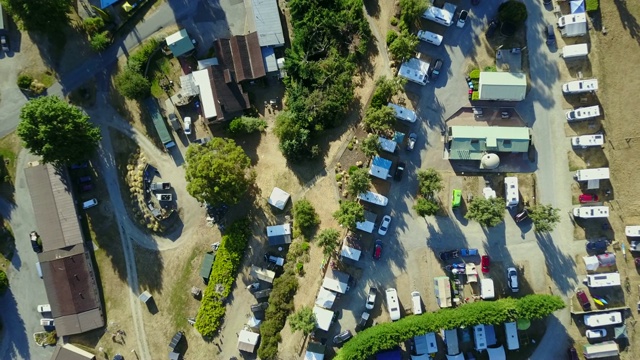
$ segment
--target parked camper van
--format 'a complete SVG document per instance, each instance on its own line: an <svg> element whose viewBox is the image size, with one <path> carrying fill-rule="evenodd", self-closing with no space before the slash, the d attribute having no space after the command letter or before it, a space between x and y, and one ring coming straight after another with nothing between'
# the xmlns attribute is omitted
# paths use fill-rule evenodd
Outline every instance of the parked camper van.
<svg viewBox="0 0 640 360"><path fill-rule="evenodd" d="M563 37L568 37L584 36L587 32L587 24L586 15L583 11L583 13L572 14L563 16L558 19L557 25Z"/></svg>
<svg viewBox="0 0 640 360"><path fill-rule="evenodd" d="M619 355L619 349L618 344L614 341L607 341L597 344L588 344L584 345L583 350L583 354L585 357L585 359L593 359L611 357Z"/></svg>
<svg viewBox="0 0 640 360"><path fill-rule="evenodd" d="M622 315L618 312L611 312L607 313L595 314L590 314L584 315L584 322L586 326L591 327L596 327L614 325L622 323Z"/></svg>
<svg viewBox="0 0 640 360"><path fill-rule="evenodd" d="M380 194L369 191L365 192L367 193L361 193L357 198L363 201L364 201L377 205L382 206L386 206L388 203L388 198Z"/></svg>
<svg viewBox="0 0 640 360"><path fill-rule="evenodd" d="M411 110L401 106L391 103L387 105L394 110L396 118L400 120L407 121L411 123L413 123L417 120L417 116L415 112Z"/></svg>
<svg viewBox="0 0 640 360"><path fill-rule="evenodd" d="M481 293L481 298L484 300L490 300L495 298L494 284L492 279L488 278L483 278L480 283Z"/></svg>
<svg viewBox="0 0 640 360"><path fill-rule="evenodd" d="M504 177L505 190L506 206L510 208L519 205L519 198L518 177Z"/></svg>
<svg viewBox="0 0 640 360"><path fill-rule="evenodd" d="M602 287L621 286L620 273L604 273L600 274L587 275L586 282L587 286L591 288Z"/></svg>
<svg viewBox="0 0 640 360"><path fill-rule="evenodd" d="M401 316L397 293L396 288L390 288L386 290L386 298L388 309L390 316L391 320L394 321L399 320Z"/></svg>
<svg viewBox="0 0 640 360"><path fill-rule="evenodd" d="M418 291L414 291L411 293L412 303L412 311L414 315L419 315L423 313L420 294Z"/></svg>
<svg viewBox="0 0 640 360"><path fill-rule="evenodd" d="M634 225L630 226L626 226L625 229L625 233L627 237L640 237L640 226L638 225Z"/></svg>
<svg viewBox="0 0 640 360"><path fill-rule="evenodd" d="M610 173L608 168L593 168L591 169L585 169L577 170L575 176L576 180L578 181L601 180L605 180L609 179Z"/></svg>
<svg viewBox="0 0 640 360"><path fill-rule="evenodd" d="M609 207L605 206L584 206L582 207L577 207L573 209L573 216L577 218L581 218L585 219L590 218L609 218Z"/></svg>
<svg viewBox="0 0 640 360"><path fill-rule="evenodd" d="M485 327L482 323L473 327L474 343L474 347L476 351L483 351L487 349L487 341L486 336Z"/></svg>
<svg viewBox="0 0 640 360"><path fill-rule="evenodd" d="M442 25L449 26L452 24L454 15L456 9L456 5L449 3L445 3L442 9L432 5L429 6L422 16L424 18Z"/></svg>
<svg viewBox="0 0 640 360"><path fill-rule="evenodd" d="M420 40L437 46L441 45L441 44L443 40L443 36L429 31L423 30L419 30L417 34L418 39Z"/></svg>
<svg viewBox="0 0 640 360"><path fill-rule="evenodd" d="M593 106L577 108L566 113L566 118L569 122L576 121L584 120L600 116L600 107L597 105Z"/></svg>
<svg viewBox="0 0 640 360"><path fill-rule="evenodd" d="M507 345L508 350L518 350L519 348L519 340L517 330L516 322L509 322L504 324L505 333Z"/></svg>
<svg viewBox="0 0 640 360"><path fill-rule="evenodd" d="M587 79L585 80L579 80L573 81L563 84L562 88L563 94L576 94L589 92L593 92L598 90L598 79Z"/></svg>
<svg viewBox="0 0 640 360"><path fill-rule="evenodd" d="M562 48L562 56L565 60L586 57L589 53L588 44L584 43L584 44L567 45Z"/></svg>
<svg viewBox="0 0 640 360"><path fill-rule="evenodd" d="M583 147L583 148L595 146L604 146L604 135L598 134L593 135L585 135L573 137L571 138L571 142L572 146L577 147Z"/></svg>

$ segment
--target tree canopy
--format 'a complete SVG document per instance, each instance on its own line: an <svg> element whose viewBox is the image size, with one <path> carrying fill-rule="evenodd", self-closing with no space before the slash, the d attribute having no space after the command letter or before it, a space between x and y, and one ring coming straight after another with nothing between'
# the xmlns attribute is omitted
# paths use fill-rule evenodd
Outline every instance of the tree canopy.
<svg viewBox="0 0 640 360"><path fill-rule="evenodd" d="M356 228L356 222L364 222L364 210L363 206L359 203L354 201L344 200L340 202L340 207L333 215L339 224L345 227L352 229Z"/></svg>
<svg viewBox="0 0 640 360"><path fill-rule="evenodd" d="M401 23L405 23L402 27L406 26L407 28L417 23L422 15L428 7L429 3L425 0L400 0L399 4L401 9L400 19Z"/></svg>
<svg viewBox="0 0 640 360"><path fill-rule="evenodd" d="M69 13L72 2L71 0L0 0L4 8L10 13L16 17L22 22L22 26L27 30L46 31L53 31L58 30L63 26L67 24L68 20L67 14Z"/></svg>
<svg viewBox="0 0 640 360"><path fill-rule="evenodd" d="M141 100L149 96L151 92L151 83L140 73L135 71L128 67L126 67L124 71L118 74L115 79L115 85L120 94L129 99L134 99Z"/></svg>
<svg viewBox="0 0 640 360"><path fill-rule="evenodd" d="M515 0L509 0L504 2L499 6L498 11L498 17L500 21L511 24L517 27L522 25L526 20L528 16L526 6L523 2Z"/></svg>
<svg viewBox="0 0 640 360"><path fill-rule="evenodd" d="M494 198L486 199L483 197L476 197L469 203L465 219L473 220L484 226L492 227L497 225L504 221L505 201L501 198Z"/></svg>
<svg viewBox="0 0 640 360"><path fill-rule="evenodd" d="M436 193L443 189L442 178L436 170L432 168L429 168L425 170L420 170L417 172L417 176L419 183L419 192L422 196L427 197L432 197Z"/></svg>
<svg viewBox="0 0 640 360"><path fill-rule="evenodd" d="M389 133L393 128L396 122L395 113L393 109L387 106L382 107L378 108L369 107L366 112L363 121L363 125L366 130L376 133Z"/></svg>
<svg viewBox="0 0 640 360"><path fill-rule="evenodd" d="M293 331L300 331L306 336L310 334L314 330L316 326L316 319L315 315L310 307L304 306L299 310L288 317L289 323Z"/></svg>
<svg viewBox="0 0 640 360"><path fill-rule="evenodd" d="M382 150L378 135L370 134L365 138L361 142L360 148L364 155L370 158L378 154Z"/></svg>
<svg viewBox="0 0 640 360"><path fill-rule="evenodd" d="M395 60L404 61L414 56L416 52L419 41L416 35L411 33L407 30L402 30L398 35L388 46L389 52Z"/></svg>
<svg viewBox="0 0 640 360"><path fill-rule="evenodd" d="M398 77L394 77L390 79L387 79L386 76L382 76L376 80L376 88L372 97L370 107L376 108L380 108L387 105L393 96L403 89L403 87L406 83L406 79Z"/></svg>
<svg viewBox="0 0 640 360"><path fill-rule="evenodd" d="M319 224L319 217L315 210L313 206L307 199L302 199L294 203L292 214L294 219L294 224L299 230L303 232L307 232L312 229Z"/></svg>
<svg viewBox="0 0 640 360"><path fill-rule="evenodd" d="M549 232L554 229L556 224L560 222L560 210L552 207L551 205L536 205L528 209L529 215L532 221L537 232Z"/></svg>
<svg viewBox="0 0 640 360"><path fill-rule="evenodd" d="M242 148L236 145L233 140L215 137L209 142L200 146L190 146L187 151L186 158L186 166L187 192L202 203L206 201L209 205L222 203L232 205L238 203L253 183L256 175L248 171L251 161Z"/></svg>
<svg viewBox="0 0 640 360"><path fill-rule="evenodd" d="M432 216L436 215L440 207L438 203L433 200L421 197L417 199L416 204L414 204L413 209L421 216Z"/></svg>
<svg viewBox="0 0 640 360"><path fill-rule="evenodd" d="M329 256L333 253L340 242L340 233L336 229L328 228L323 230L317 235L316 240L317 245L323 248L323 252L325 256Z"/></svg>
<svg viewBox="0 0 640 360"><path fill-rule="evenodd" d="M92 125L87 114L77 107L69 104L56 96L45 96L32 99L23 106L20 113L20 122L17 128L17 133L26 147L33 154L42 156L43 162L61 165L81 162L88 159L95 154L101 139L100 129Z"/></svg>
<svg viewBox="0 0 640 360"><path fill-rule="evenodd" d="M371 184L371 180L367 169L359 168L350 172L348 181L347 188L348 193L355 197L369 190Z"/></svg>

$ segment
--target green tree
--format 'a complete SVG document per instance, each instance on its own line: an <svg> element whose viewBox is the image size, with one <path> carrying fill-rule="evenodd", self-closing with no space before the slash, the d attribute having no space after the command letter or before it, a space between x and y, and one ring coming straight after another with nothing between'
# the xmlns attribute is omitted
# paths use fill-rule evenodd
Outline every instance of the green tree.
<svg viewBox="0 0 640 360"><path fill-rule="evenodd" d="M294 204L292 212L295 226L302 231L308 231L312 229L319 224L320 220L318 215L315 210L313 206L309 201L305 199L301 199Z"/></svg>
<svg viewBox="0 0 640 360"><path fill-rule="evenodd" d="M358 168L350 173L348 181L347 188L348 193L355 197L369 190L371 184L371 180L367 169L362 168Z"/></svg>
<svg viewBox="0 0 640 360"><path fill-rule="evenodd" d="M107 31L103 31L103 32L95 34L91 37L90 44L93 50L97 52L100 52L104 50L109 46L111 42L109 32Z"/></svg>
<svg viewBox="0 0 640 360"><path fill-rule="evenodd" d="M91 17L83 20L83 26L85 30L89 35L93 35L99 32L104 26L104 20L100 17Z"/></svg>
<svg viewBox="0 0 640 360"><path fill-rule="evenodd" d="M398 36L388 47L389 52L394 59L400 61L404 61L415 56L419 40L415 34L412 34L405 30L400 32Z"/></svg>
<svg viewBox="0 0 640 360"><path fill-rule="evenodd" d="M356 228L356 222L364 222L364 210L363 206L359 203L354 201L344 200L340 202L340 208L335 212L333 214L334 219L336 219L339 224L347 228L352 229Z"/></svg>
<svg viewBox="0 0 640 360"><path fill-rule="evenodd" d="M371 158L376 155L382 150L378 135L370 134L362 140L360 147L361 150L367 158Z"/></svg>
<svg viewBox="0 0 640 360"><path fill-rule="evenodd" d="M229 132L232 136L236 136L248 134L256 132L261 132L265 130L267 126L266 121L257 118L242 116L232 120L229 124L228 128Z"/></svg>
<svg viewBox="0 0 640 360"><path fill-rule="evenodd" d="M44 162L59 165L75 163L86 160L95 154L101 139L100 129L92 125L87 114L77 107L69 104L56 96L45 96L30 100L22 108L20 114L20 122L17 128L17 133L24 145L31 153L41 156Z"/></svg>
<svg viewBox="0 0 640 360"><path fill-rule="evenodd" d="M469 204L465 218L470 220L474 220L484 226L492 227L497 225L504 221L505 201L501 198L496 198L486 199L483 197L475 197Z"/></svg>
<svg viewBox="0 0 640 360"><path fill-rule="evenodd" d="M413 208L421 216L432 216L436 215L440 207L436 202L430 199L422 198L422 197L417 199L416 203Z"/></svg>
<svg viewBox="0 0 640 360"><path fill-rule="evenodd" d="M317 245L323 248L323 252L325 256L331 256L335 251L337 247L340 243L339 239L341 234L336 230L331 228L328 228L323 230L317 235L316 240Z"/></svg>
<svg viewBox="0 0 640 360"><path fill-rule="evenodd" d="M525 319L534 320L543 319L555 311L564 308L565 304L563 300L556 296L552 296L541 294L531 294L519 299L516 304L517 317Z"/></svg>
<svg viewBox="0 0 640 360"><path fill-rule="evenodd" d="M128 67L126 67L124 71L118 74L115 79L115 84L116 88L120 94L129 99L141 100L150 96L151 87L151 83L141 74Z"/></svg>
<svg viewBox="0 0 640 360"><path fill-rule="evenodd" d="M400 0L399 4L401 9L400 20L408 26L412 26L416 24L424 13L428 7L428 2L425 0Z"/></svg>
<svg viewBox="0 0 640 360"><path fill-rule="evenodd" d="M391 98L404 88L403 87L406 83L406 79L398 77L394 77L390 79L387 79L386 76L382 76L376 80L376 88L372 97L371 103L370 107L377 108L386 107Z"/></svg>
<svg viewBox="0 0 640 360"><path fill-rule="evenodd" d="M71 10L72 0L1 0L0 2L7 11L21 21L22 27L27 30L32 30L45 32L58 31L69 22L67 15Z"/></svg>
<svg viewBox="0 0 640 360"><path fill-rule="evenodd" d="M206 201L209 205L222 203L232 205L237 204L255 181L255 174L249 171L251 161L242 148L232 140L215 137L210 142L200 146L190 146L187 151L185 168L187 184L188 193L202 203Z"/></svg>
<svg viewBox="0 0 640 360"><path fill-rule="evenodd" d="M9 283L8 278L4 270L0 269L0 295L4 294L7 290L9 287Z"/></svg>
<svg viewBox="0 0 640 360"><path fill-rule="evenodd" d="M536 232L550 232L555 228L556 224L560 222L560 210L552 207L551 205L536 205L528 209L529 215L533 222Z"/></svg>
<svg viewBox="0 0 640 360"><path fill-rule="evenodd" d="M366 112L363 120L363 124L366 130L376 133L386 133L391 132L396 122L395 112L392 108L385 106L384 107L378 108L369 107Z"/></svg>
<svg viewBox="0 0 640 360"><path fill-rule="evenodd" d="M309 335L316 327L316 319L315 315L310 307L304 306L302 308L293 314L291 314L288 318L290 326L293 331L301 331L305 337Z"/></svg>
<svg viewBox="0 0 640 360"><path fill-rule="evenodd" d="M501 22L509 23L517 27L523 25L526 20L528 16L526 7L524 3L516 0L508 0L500 5L498 9L498 17Z"/></svg>
<svg viewBox="0 0 640 360"><path fill-rule="evenodd" d="M17 84L19 88L24 89L29 89L34 80L33 77L27 74L20 74L17 79Z"/></svg>
<svg viewBox="0 0 640 360"><path fill-rule="evenodd" d="M419 193L424 197L428 198L433 197L434 194L442 190L444 187L442 183L442 178L436 170L432 168L429 168L425 170L420 170L417 172L417 176L419 183Z"/></svg>

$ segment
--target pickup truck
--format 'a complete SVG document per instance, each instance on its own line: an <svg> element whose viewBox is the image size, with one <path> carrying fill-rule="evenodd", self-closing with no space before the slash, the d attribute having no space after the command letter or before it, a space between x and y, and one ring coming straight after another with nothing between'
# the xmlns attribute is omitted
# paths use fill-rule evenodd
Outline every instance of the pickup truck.
<svg viewBox="0 0 640 360"><path fill-rule="evenodd" d="M150 190L154 191L161 190L167 190L171 189L171 184L168 182L155 182L150 184Z"/></svg>

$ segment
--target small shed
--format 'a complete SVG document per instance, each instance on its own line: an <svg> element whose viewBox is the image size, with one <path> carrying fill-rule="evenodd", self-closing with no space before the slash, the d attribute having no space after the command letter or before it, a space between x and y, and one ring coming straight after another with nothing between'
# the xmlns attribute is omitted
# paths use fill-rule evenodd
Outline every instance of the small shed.
<svg viewBox="0 0 640 360"><path fill-rule="evenodd" d="M346 273L332 269L329 269L326 274L322 286L326 289L331 290L342 294L346 293L349 287L348 285L349 281L350 275Z"/></svg>
<svg viewBox="0 0 640 360"><path fill-rule="evenodd" d="M389 173L392 166L392 161L387 159L382 158L376 155L373 159L369 172L369 174L378 178L385 180L389 177Z"/></svg>
<svg viewBox="0 0 640 360"><path fill-rule="evenodd" d="M292 240L291 231L291 227L289 223L280 225L272 226L267 226L267 233L268 241L270 246L277 246L286 245L290 244Z"/></svg>
<svg viewBox="0 0 640 360"><path fill-rule="evenodd" d="M284 210L290 198L290 194L283 190L275 186L268 200L268 203L276 208L281 209L279 210Z"/></svg>
<svg viewBox="0 0 640 360"><path fill-rule="evenodd" d="M182 29L177 32L173 34L166 37L166 42L174 57L178 57L188 53L194 49L194 45L188 35L186 29Z"/></svg>
<svg viewBox="0 0 640 360"><path fill-rule="evenodd" d="M321 330L328 331L331 325L334 314L333 311L328 310L314 305L313 312L316 318L316 327Z"/></svg>
<svg viewBox="0 0 640 360"><path fill-rule="evenodd" d="M527 83L526 75L523 73L499 72L481 72L479 79L479 100L491 100L514 101L523 101L526 95Z"/></svg>
<svg viewBox="0 0 640 360"><path fill-rule="evenodd" d="M200 275L205 283L205 284L208 283L209 279L212 269L213 264L215 259L215 255L212 253L206 253L203 258L202 265L201 263Z"/></svg>
<svg viewBox="0 0 640 360"><path fill-rule="evenodd" d="M255 266L251 266L251 275L260 280L268 283L272 283L275 278L276 275L274 271L269 270Z"/></svg>
<svg viewBox="0 0 640 360"><path fill-rule="evenodd" d="M315 303L316 305L326 309L331 309L336 299L337 295L336 293L323 287L321 287L319 292Z"/></svg>
<svg viewBox="0 0 640 360"><path fill-rule="evenodd" d="M255 352L259 339L259 334L250 331L244 330L240 330L238 337L238 342L237 349L244 352L253 353Z"/></svg>

